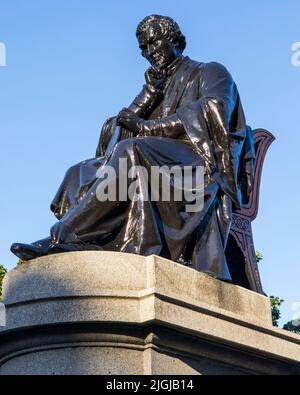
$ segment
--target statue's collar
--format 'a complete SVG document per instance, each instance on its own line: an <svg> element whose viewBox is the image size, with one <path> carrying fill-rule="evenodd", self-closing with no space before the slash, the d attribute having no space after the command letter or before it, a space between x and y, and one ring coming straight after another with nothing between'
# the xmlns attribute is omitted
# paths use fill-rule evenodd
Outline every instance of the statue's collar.
<svg viewBox="0 0 300 395"><path fill-rule="evenodd" d="M173 75L175 73L185 57L182 54L181 56L175 59L172 63L172 64L167 67L166 72L165 72L167 77L169 77Z"/></svg>

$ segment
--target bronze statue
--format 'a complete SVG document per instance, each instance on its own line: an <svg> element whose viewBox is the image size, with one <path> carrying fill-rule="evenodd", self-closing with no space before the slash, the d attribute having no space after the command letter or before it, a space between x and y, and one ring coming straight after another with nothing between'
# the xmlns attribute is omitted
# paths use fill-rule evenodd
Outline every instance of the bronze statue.
<svg viewBox="0 0 300 395"><path fill-rule="evenodd" d="M225 255L225 251L231 226L233 213L242 208L247 202L252 189L255 154L252 129L247 126L237 88L230 74L221 64L197 62L183 55L186 44L185 38L176 22L168 17L153 15L144 19L137 28L137 37L142 54L152 66L145 72L146 84L130 106L124 109L115 117L108 119L103 126L95 158L81 162L69 169L50 207L59 221L51 228L50 237L28 245L15 243L12 247L12 252L22 259L27 260L53 253L83 250L107 250L146 255L156 254L186 265L225 281L232 281ZM124 159L129 166L143 166L149 174L152 166L201 166L205 167L204 186L204 204L202 210L195 212L186 212L184 201L152 201L139 192L134 201L122 200L98 202L96 190L103 181L95 174L105 165L110 165L118 174L120 157Z"/></svg>

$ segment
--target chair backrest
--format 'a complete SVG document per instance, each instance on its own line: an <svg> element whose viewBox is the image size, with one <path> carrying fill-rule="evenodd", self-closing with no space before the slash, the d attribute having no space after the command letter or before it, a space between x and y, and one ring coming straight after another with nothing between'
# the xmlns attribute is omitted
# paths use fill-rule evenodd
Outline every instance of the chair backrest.
<svg viewBox="0 0 300 395"><path fill-rule="evenodd" d="M241 210L236 211L236 214L240 215L249 219L252 221L256 218L258 212L259 204L259 195L261 178L264 160L269 147L276 138L268 131L264 129L257 129L253 131L255 148L256 154L254 176L254 186L250 196L248 204L244 206Z"/></svg>

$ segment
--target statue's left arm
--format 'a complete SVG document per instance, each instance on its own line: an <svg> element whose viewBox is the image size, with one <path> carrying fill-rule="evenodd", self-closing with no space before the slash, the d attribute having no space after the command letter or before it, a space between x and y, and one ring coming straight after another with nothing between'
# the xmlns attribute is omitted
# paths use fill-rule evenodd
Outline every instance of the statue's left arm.
<svg viewBox="0 0 300 395"><path fill-rule="evenodd" d="M240 163L244 156L248 156L248 160L253 160L253 149L251 153L245 153L245 147L247 146L251 148L249 144L244 143L252 139L246 124L245 118L236 85L226 68L219 64L214 63L203 64L200 69L199 80L199 99L183 107L177 109L177 114L183 124L185 130L196 148L205 159L211 171L212 176L219 184L222 189L232 200L237 208L241 207L244 200L240 186L239 173Z"/></svg>

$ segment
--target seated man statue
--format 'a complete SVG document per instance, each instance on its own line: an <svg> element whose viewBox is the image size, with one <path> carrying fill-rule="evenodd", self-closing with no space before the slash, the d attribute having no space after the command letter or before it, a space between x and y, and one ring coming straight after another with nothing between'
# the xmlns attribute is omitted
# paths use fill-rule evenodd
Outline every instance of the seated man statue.
<svg viewBox="0 0 300 395"><path fill-rule="evenodd" d="M52 203L51 208L58 220L51 229L49 237L29 245L16 243L12 247L12 252L22 259L27 260L49 254L70 251L87 250L116 251L147 256L155 254L189 266L230 283L231 278L224 253L231 225L232 213L246 203L252 188L253 176L254 152L252 130L247 127L237 88L229 72L219 63L200 63L183 56L186 41L177 23L171 18L152 14L138 25L137 36L142 55L151 65L146 74L146 84L130 106L122 110L117 116L106 121L102 130L95 158L81 162L69 169ZM134 199L122 199L99 201L99 187L108 180L101 177L101 168L110 165L124 182L128 176L120 163L129 167L139 166L144 168L151 178L151 168L164 166L191 167L202 167L204 171L203 204L200 210L186 211L186 201L154 199L148 198L152 191L145 193L143 188L137 188ZM138 171L135 176L135 184L141 186L141 176Z"/></svg>

